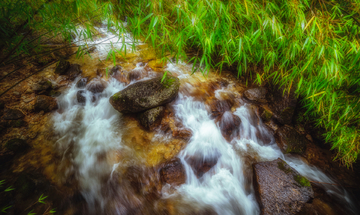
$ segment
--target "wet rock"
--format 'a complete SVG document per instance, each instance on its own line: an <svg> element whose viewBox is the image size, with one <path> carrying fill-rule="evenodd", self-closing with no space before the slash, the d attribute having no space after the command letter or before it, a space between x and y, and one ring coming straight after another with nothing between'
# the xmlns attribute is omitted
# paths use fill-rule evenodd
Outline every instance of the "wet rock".
<svg viewBox="0 0 360 215"><path fill-rule="evenodd" d="M138 117L141 125L145 127L145 128L149 130L153 130L154 128L160 124L165 108L163 106L159 106L154 108L153 108L146 111L140 114L139 115Z"/></svg>
<svg viewBox="0 0 360 215"><path fill-rule="evenodd" d="M279 158L279 159L269 162L262 162L253 164L254 176L254 185L256 197L259 203L261 211L261 214L265 215L269 214L270 215L276 214L287 215L294 214L300 211L301 209L314 195L310 182L304 177L299 174L296 170L292 168L285 162Z"/></svg>
<svg viewBox="0 0 360 215"><path fill-rule="evenodd" d="M174 186L178 186L186 182L186 175L184 167L179 158L175 158L166 163L162 169L160 171L160 175L162 183L164 184L166 183Z"/></svg>
<svg viewBox="0 0 360 215"><path fill-rule="evenodd" d="M27 141L17 138L15 138L10 140L5 144L5 148L9 151L13 152L14 154L21 153L25 151L29 148L29 145L25 142Z"/></svg>
<svg viewBox="0 0 360 215"><path fill-rule="evenodd" d="M70 66L70 62L62 59L63 60L60 60L55 69L55 74L64 75L66 73Z"/></svg>
<svg viewBox="0 0 360 215"><path fill-rule="evenodd" d="M66 73L69 77L70 80L73 80L82 73L81 68L80 70L80 65L78 64L71 64Z"/></svg>
<svg viewBox="0 0 360 215"><path fill-rule="evenodd" d="M93 93L96 94L94 93L99 93L103 92L106 87L106 83L102 81L94 81L92 82L88 85L87 90L88 90Z"/></svg>
<svg viewBox="0 0 360 215"><path fill-rule="evenodd" d="M108 75L113 75L117 73L117 72L121 72L122 71L122 67L119 65L114 66L110 71L110 74Z"/></svg>
<svg viewBox="0 0 360 215"><path fill-rule="evenodd" d="M214 118L215 118L219 116L225 112L231 110L231 106L232 106L228 101L224 100L213 100L209 102L208 106L210 110L210 115Z"/></svg>
<svg viewBox="0 0 360 215"><path fill-rule="evenodd" d="M82 78L76 83L76 87L82 89L83 87L84 89L88 81L88 78Z"/></svg>
<svg viewBox="0 0 360 215"><path fill-rule="evenodd" d="M233 115L230 111L226 111L222 116L219 123L220 129L223 136L227 141L231 141L233 138L238 136L239 134L239 127L241 123L241 121L239 117L235 115Z"/></svg>
<svg viewBox="0 0 360 215"><path fill-rule="evenodd" d="M166 84L161 83L162 76L145 81L135 83L122 90L110 97L110 102L114 108L120 112L125 113L134 113L139 112L153 108L171 102L177 95L179 88L180 83L178 78L174 77L167 77Z"/></svg>
<svg viewBox="0 0 360 215"><path fill-rule="evenodd" d="M267 122L270 121L273 115L273 113L269 110L265 108L261 107L260 106L257 110L257 115L261 118L263 122Z"/></svg>
<svg viewBox="0 0 360 215"><path fill-rule="evenodd" d="M48 80L41 80L40 82L36 83L31 87L33 91L37 94L41 94L46 91L51 89L52 87L52 83Z"/></svg>
<svg viewBox="0 0 360 215"><path fill-rule="evenodd" d="M336 213L330 205L326 203L319 199L315 198L312 203L309 203L305 204L305 205L297 215L336 215L339 213Z"/></svg>
<svg viewBox="0 0 360 215"><path fill-rule="evenodd" d="M246 90L244 93L245 98L246 98L251 101L259 102L263 103L267 102L266 99L267 89L263 87L258 87L260 88L254 88Z"/></svg>
<svg viewBox="0 0 360 215"><path fill-rule="evenodd" d="M172 131L172 135L173 137L182 139L186 140L190 139L190 138L192 135L192 131L188 129L184 128L173 128Z"/></svg>
<svg viewBox="0 0 360 215"><path fill-rule="evenodd" d="M14 109L6 109L4 112L4 114L3 119L8 120L15 120L20 119L25 117L25 116L20 110Z"/></svg>
<svg viewBox="0 0 360 215"><path fill-rule="evenodd" d="M79 90L77 93L77 101L82 104L85 104L86 102L86 97L84 96L85 92L84 90Z"/></svg>
<svg viewBox="0 0 360 215"><path fill-rule="evenodd" d="M128 80L133 81L139 80L142 79L142 75L141 71L132 71L130 72L129 72L128 76Z"/></svg>
<svg viewBox="0 0 360 215"><path fill-rule="evenodd" d="M38 112L41 111L48 112L54 110L58 108L57 104L56 99L49 96L42 95L38 95L37 97L36 95L34 106L34 110Z"/></svg>
<svg viewBox="0 0 360 215"><path fill-rule="evenodd" d="M59 97L61 94L61 92L56 90L52 90L49 92L49 96L54 97Z"/></svg>
<svg viewBox="0 0 360 215"><path fill-rule="evenodd" d="M198 178L202 177L203 175L204 174L209 171L212 167L216 165L217 162L220 155L217 155L217 156L206 158L195 156L188 157L185 159L188 164L192 167L192 169L197 177Z"/></svg>
<svg viewBox="0 0 360 215"><path fill-rule="evenodd" d="M269 107L277 121L282 124L291 124L297 102L297 99L294 92L296 90L292 89L291 88L290 94L288 90L283 91L283 88L279 89L275 86L274 88L269 91L268 95Z"/></svg>
<svg viewBox="0 0 360 215"><path fill-rule="evenodd" d="M306 149L308 142L306 138L302 135L298 133L295 129L289 126L284 126L276 130L275 136L276 140L276 141L279 147L283 152L284 153L292 153L303 154L306 150Z"/></svg>

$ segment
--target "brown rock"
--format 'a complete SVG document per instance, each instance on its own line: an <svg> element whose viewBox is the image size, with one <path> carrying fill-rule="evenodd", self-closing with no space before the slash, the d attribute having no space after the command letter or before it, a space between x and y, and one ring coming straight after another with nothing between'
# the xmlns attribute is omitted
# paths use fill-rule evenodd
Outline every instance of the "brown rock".
<svg viewBox="0 0 360 215"><path fill-rule="evenodd" d="M47 112L50 111L54 110L58 108L57 104L56 99L48 96L42 95L37 95L35 99L34 110L38 112L41 111Z"/></svg>
<svg viewBox="0 0 360 215"><path fill-rule="evenodd" d="M128 180L129 181L131 186L135 191L137 193L143 195L150 195L154 197L160 197L161 193L161 189L162 187L159 179L159 175L154 169L150 168L142 168L134 166L130 166L126 171L125 176Z"/></svg>
<svg viewBox="0 0 360 215"><path fill-rule="evenodd" d="M74 80L77 76L81 74L82 70L81 72L80 65L78 64L71 64L69 68L66 73L69 77L70 80Z"/></svg>
<svg viewBox="0 0 360 215"><path fill-rule="evenodd" d="M182 128L174 128L173 127L172 132L173 137L178 138L185 139L183 140L188 140L192 135L192 131L190 129Z"/></svg>
<svg viewBox="0 0 360 215"><path fill-rule="evenodd" d="M239 134L239 127L241 123L241 121L239 117L235 115L228 111L222 115L222 116L219 123L220 129L223 136L227 141L231 141L233 138L238 136Z"/></svg>
<svg viewBox="0 0 360 215"><path fill-rule="evenodd" d="M134 113L139 112L153 108L171 102L177 95L179 88L180 83L178 78L174 77L167 77L165 81L161 83L162 76L148 80L135 83L122 90L110 97L110 102L115 109L120 112L125 113Z"/></svg>
<svg viewBox="0 0 360 215"><path fill-rule="evenodd" d="M312 203L307 203L297 215L336 215L339 213L336 213L330 205L326 203L319 199L315 198Z"/></svg>
<svg viewBox="0 0 360 215"><path fill-rule="evenodd" d="M33 85L32 86L32 90L37 94L41 94L46 91L51 89L52 87L52 83L50 81L46 80L41 80L41 81Z"/></svg>
<svg viewBox="0 0 360 215"><path fill-rule="evenodd" d="M165 109L163 106L159 106L148 110L140 114L139 115L138 117L141 125L145 127L146 129L150 130L154 130L160 123Z"/></svg>
<svg viewBox="0 0 360 215"><path fill-rule="evenodd" d="M184 167L179 158L174 158L165 164L163 168L160 170L160 174L161 180L163 184L167 183L174 186L178 186L186 182L186 175Z"/></svg>
<svg viewBox="0 0 360 215"><path fill-rule="evenodd" d="M8 120L15 120L20 119L25 117L25 116L20 110L14 109L6 109L4 112L4 114L3 119Z"/></svg>
<svg viewBox="0 0 360 215"><path fill-rule="evenodd" d="M84 77L86 78L82 78L77 82L76 87L82 89L83 87L84 89L88 81L88 78Z"/></svg>
<svg viewBox="0 0 360 215"><path fill-rule="evenodd" d="M210 110L210 115L215 118L216 117L220 116L222 114L227 111L230 111L231 109L231 105L228 101L224 100L211 100L208 105Z"/></svg>
<svg viewBox="0 0 360 215"><path fill-rule="evenodd" d="M106 83L103 81L94 81L92 82L88 85L87 90L88 90L93 93L94 93L94 94L103 92L106 87Z"/></svg>
<svg viewBox="0 0 360 215"><path fill-rule="evenodd" d="M143 75L141 71L137 71L136 70L129 72L128 76L128 80L133 81L139 80L143 78Z"/></svg>
<svg viewBox="0 0 360 215"><path fill-rule="evenodd" d="M294 214L300 211L301 209L314 195L310 182L304 177L299 174L296 170L292 168L285 162L279 158L279 159L269 162L262 162L253 164L254 176L254 185L256 197L260 206L262 215L273 215L277 214L286 215Z"/></svg>
<svg viewBox="0 0 360 215"><path fill-rule="evenodd" d="M308 141L303 135L299 134L296 130L289 126L284 126L276 130L275 137L276 141L279 147L283 152L284 153L292 153L303 154L306 150L306 146L307 148Z"/></svg>
<svg viewBox="0 0 360 215"><path fill-rule="evenodd" d="M84 90L79 90L77 93L77 101L81 104L85 104L86 102L86 97L84 96L85 92Z"/></svg>
<svg viewBox="0 0 360 215"><path fill-rule="evenodd" d="M70 66L70 62L62 59L63 60L60 60L55 69L55 73L60 75L64 75L66 73Z"/></svg>
<svg viewBox="0 0 360 215"><path fill-rule="evenodd" d="M267 89L263 87L258 87L260 88L254 88L246 90L244 93L245 98L251 101L259 102L263 103L267 102L266 99Z"/></svg>

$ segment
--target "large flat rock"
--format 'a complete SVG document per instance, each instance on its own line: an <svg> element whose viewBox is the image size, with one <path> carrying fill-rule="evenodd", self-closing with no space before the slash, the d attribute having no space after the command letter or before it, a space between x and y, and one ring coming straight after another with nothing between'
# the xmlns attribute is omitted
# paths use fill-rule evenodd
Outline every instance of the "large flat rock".
<svg viewBox="0 0 360 215"><path fill-rule="evenodd" d="M254 184L256 196L260 206L262 215L286 215L295 214L300 211L305 204L312 198L314 197L314 193L310 183L307 179L299 174L296 170L292 168L280 158L270 162L262 162L253 164L254 176Z"/></svg>

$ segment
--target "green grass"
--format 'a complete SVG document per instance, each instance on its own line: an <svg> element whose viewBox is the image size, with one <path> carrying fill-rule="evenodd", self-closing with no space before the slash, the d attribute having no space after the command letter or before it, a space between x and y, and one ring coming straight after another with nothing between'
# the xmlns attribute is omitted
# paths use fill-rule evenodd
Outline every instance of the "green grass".
<svg viewBox="0 0 360 215"><path fill-rule="evenodd" d="M100 20L108 20L108 27L112 21L121 30L121 20L127 17L127 28L135 38L140 38L155 47L159 56L165 59L169 54L177 59L193 61L198 69L205 74L211 70L220 72L224 68L235 70L239 76L245 76L259 84L268 81L285 87L285 93L295 86L305 108L307 117L315 120L317 125L326 129L324 137L338 153L336 158L348 166L355 162L360 151L360 104L360 45L359 41L360 11L360 0L188 0L87 0L47 0L26 1L20 0L3 0L0 4L0 21L5 24L1 26L0 35L4 40L0 45L6 47L3 56L11 55L3 63L19 56L28 55L37 51L37 43L21 39L30 30L41 32L50 32L51 36L60 33L66 38L80 24L86 29L81 33L92 39L94 23ZM113 50L109 55L109 59L117 52L122 50ZM261 69L254 70L255 65ZM10 36L15 33L15 37Z"/></svg>
<svg viewBox="0 0 360 215"><path fill-rule="evenodd" d="M236 68L238 76L252 77L258 84L267 81L271 81L281 86L286 86L285 94L295 85L305 107L309 118L316 119L316 124L326 129L324 136L327 142L331 142L332 148L337 150L337 158L348 166L355 162L359 153L360 140L359 136L360 108L359 102L360 92L360 47L359 40L360 0L349 1L285 0L274 0L270 1L258 0L230 0L226 1L204 0L184 0L180 1L160 0L152 1L119 1L122 6L121 10L117 11L120 16L128 16L128 28L135 37L142 38L154 46L161 57L168 53L173 54L177 58L188 59L188 54L192 53L191 61L199 64L205 74L211 69L221 71L224 67ZM262 71L254 71L253 65L261 66Z"/></svg>

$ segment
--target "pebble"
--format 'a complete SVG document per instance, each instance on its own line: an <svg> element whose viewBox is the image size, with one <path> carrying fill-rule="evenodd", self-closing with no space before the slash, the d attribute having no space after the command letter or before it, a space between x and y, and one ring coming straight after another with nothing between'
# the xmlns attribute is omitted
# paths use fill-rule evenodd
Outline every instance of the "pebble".
<svg viewBox="0 0 360 215"><path fill-rule="evenodd" d="M25 104L26 103L30 102L34 100L34 98L26 98L28 99L24 99Z"/></svg>

